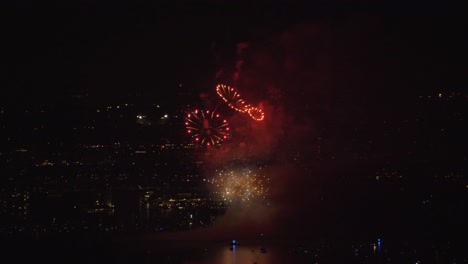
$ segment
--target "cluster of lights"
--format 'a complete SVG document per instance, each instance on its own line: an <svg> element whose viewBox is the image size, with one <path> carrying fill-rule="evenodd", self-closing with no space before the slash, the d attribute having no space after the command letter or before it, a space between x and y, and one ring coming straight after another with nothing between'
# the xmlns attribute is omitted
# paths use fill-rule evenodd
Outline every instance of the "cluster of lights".
<svg viewBox="0 0 468 264"><path fill-rule="evenodd" d="M261 109L254 107L247 103L241 98L239 93L232 87L222 84L218 84L216 87L216 91L221 98L228 104L228 106L235 110L240 112L249 114L254 120L258 121L262 121L264 118L264 113Z"/></svg>
<svg viewBox="0 0 468 264"><path fill-rule="evenodd" d="M230 203L234 201L241 201L248 204L255 200L267 200L269 193L269 178L263 174L258 174L247 168L242 169L226 170L219 171L218 177L212 179L207 182L211 183L216 188L218 193L223 200Z"/></svg>
<svg viewBox="0 0 468 264"><path fill-rule="evenodd" d="M227 120L222 118L219 114L214 111L206 110L207 111L197 109L187 115L185 124L187 131L187 133L191 134L197 143L202 145L211 146L219 144L224 140L228 138L230 134L230 129Z"/></svg>

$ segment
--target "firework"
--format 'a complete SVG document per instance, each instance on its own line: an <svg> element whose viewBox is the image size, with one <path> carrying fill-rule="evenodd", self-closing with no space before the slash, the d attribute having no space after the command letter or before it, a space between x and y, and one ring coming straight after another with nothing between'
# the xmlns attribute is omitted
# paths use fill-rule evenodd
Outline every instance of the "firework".
<svg viewBox="0 0 468 264"><path fill-rule="evenodd" d="M240 95L234 88L227 85L222 84L218 84L216 87L216 91L221 98L228 104L228 106L240 112L245 113L250 107L240 96Z"/></svg>
<svg viewBox="0 0 468 264"><path fill-rule="evenodd" d="M185 123L187 131L194 139L197 144L209 146L218 145L223 141L229 137L230 131L227 120L222 118L219 114L214 111L195 110L187 115Z"/></svg>
<svg viewBox="0 0 468 264"><path fill-rule="evenodd" d="M258 121L262 121L264 118L264 113L261 109L254 107L250 107L247 112L254 120Z"/></svg>
<svg viewBox="0 0 468 264"><path fill-rule="evenodd" d="M236 201L242 202L248 205L252 202L256 201L260 201L268 199L269 191L269 178L264 175L257 173L253 170L246 168L241 169L227 170L222 170L213 178L208 182L212 184L220 198L229 203Z"/></svg>

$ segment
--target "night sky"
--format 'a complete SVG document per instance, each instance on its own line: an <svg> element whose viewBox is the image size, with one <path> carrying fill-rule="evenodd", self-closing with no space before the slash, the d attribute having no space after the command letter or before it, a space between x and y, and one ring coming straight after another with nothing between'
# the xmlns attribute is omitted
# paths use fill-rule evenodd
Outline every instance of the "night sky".
<svg viewBox="0 0 468 264"><path fill-rule="evenodd" d="M2 52L6 66L7 82L3 89L7 96L20 96L23 100L37 95L58 97L71 93L89 93L107 97L111 94L124 97L128 92L137 90L162 95L169 84L189 81L199 89L206 90L220 67L234 67L235 43L246 41L265 50L264 64L268 58L282 65L287 56L301 57L302 63L293 67L305 73L321 74L321 80L308 80L302 75L295 82L308 83L321 93L333 92L354 94L373 93L370 97L377 95L397 95L402 91L434 91L443 86L458 89L463 86L466 36L464 30L466 22L457 6L448 4L441 6L429 3L408 5L397 2L390 4L350 4L343 1L317 2L309 5L272 1L276 4L248 4L244 1L227 4L221 1L208 1L203 4L196 4L190 1L168 4L164 2L158 4L147 1L77 1L65 4L48 2L40 5L27 1L16 1L16 6L5 16L3 25L5 46ZM267 78L284 78L282 69L269 69ZM310 96L324 98L323 93ZM281 85L294 86L298 84L289 83Z"/></svg>
<svg viewBox="0 0 468 264"><path fill-rule="evenodd" d="M359 5L346 1L317 1L307 4L302 1L274 1L271 5L253 1L204 1L204 5L188 1L174 3L155 1L82 1L37 3L33 1L16 1L15 6L8 9L2 23L2 104L19 105L57 103L75 95L84 95L97 105L123 101L138 92L151 100L178 103L173 95L179 84L191 87L197 95L193 104L209 106L216 104L215 86L219 81L234 85L246 100L266 111L265 122L252 121L242 115L232 115L231 124L237 136L227 143L222 150L212 150L206 155L198 158L213 166L238 157L267 163L272 180L272 201L275 210L260 208L228 212L225 222L210 231L196 231L208 236L226 231L229 236L241 230L246 234L263 228L272 234L297 236L321 231L321 225L338 226L344 229L334 231L355 234L352 228L362 221L357 215L370 217L369 208L354 206L353 212L342 210L331 218L320 218L319 214L328 214L336 208L359 204L360 200L379 195L376 191L359 184L369 172L385 166L406 170L422 181L428 172L455 167L465 169L463 165L467 158L466 129L461 121L451 122L457 115L466 118L468 41L468 21L460 6L453 3L442 4L419 1L410 5L402 1L361 1ZM425 107L420 98L445 98L455 94L459 100L449 106ZM319 144L329 157L323 161L314 160ZM390 210L381 214L389 217L395 207L383 198L377 201L388 203ZM370 153L366 159L355 160L355 152ZM339 226L338 220L349 216L349 225ZM240 42L246 47L237 53ZM378 229L381 225L375 224L371 228ZM239 60L243 64L236 69Z"/></svg>

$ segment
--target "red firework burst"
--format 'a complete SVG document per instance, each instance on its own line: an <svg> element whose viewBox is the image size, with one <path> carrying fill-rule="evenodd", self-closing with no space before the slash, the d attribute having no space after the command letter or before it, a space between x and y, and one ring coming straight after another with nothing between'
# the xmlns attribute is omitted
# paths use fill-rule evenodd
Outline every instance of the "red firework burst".
<svg viewBox="0 0 468 264"><path fill-rule="evenodd" d="M190 134L197 144L208 146L218 145L228 138L230 134L230 129L227 120L222 118L219 114L214 111L206 110L195 110L187 115L185 123L187 131Z"/></svg>

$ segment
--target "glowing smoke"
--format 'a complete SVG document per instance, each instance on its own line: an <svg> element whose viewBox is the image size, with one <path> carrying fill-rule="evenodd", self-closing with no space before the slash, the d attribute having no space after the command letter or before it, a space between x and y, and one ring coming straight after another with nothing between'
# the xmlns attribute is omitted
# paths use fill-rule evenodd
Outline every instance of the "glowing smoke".
<svg viewBox="0 0 468 264"><path fill-rule="evenodd" d="M324 19L316 23L295 25L283 31L265 34L253 32L248 43L231 50L236 55L225 60L218 57L217 65L219 69L214 83L234 84L246 101L262 107L266 116L264 122L256 122L244 114L235 112L229 120L233 136L219 148L210 148L204 156L204 170L200 173L208 178L216 174L215 169L240 158L264 163L270 179L270 207L252 206L246 207L241 204L230 207L225 216L219 218L212 228L197 230L191 233L212 238L244 234L256 236L256 230L275 235L297 233L313 235L320 232L332 233L344 226L341 216L346 216L347 223L354 217L357 223L374 223L353 212L346 212L347 208L357 208L363 202L353 198L358 196L360 186L355 191L351 184L361 177L371 162L374 167L377 162L387 162L397 147L403 157L409 153L402 143L389 136L382 136L384 129L380 128L386 120L400 121L396 116L412 109L410 98L415 98L416 92L425 91L425 86L441 87L452 81L449 74L444 75L431 73L461 71L459 65L441 69L448 64L436 55L441 43L432 32L421 26L406 27L408 21L395 22L395 17L380 18L369 14L362 15L350 14L330 19L331 23ZM355 148L370 148L360 153L379 154L362 161L351 160L350 156L357 152ZM379 139L383 145L376 151L371 149ZM456 41L443 41L453 46ZM388 27L393 30L381 30Z"/></svg>
<svg viewBox="0 0 468 264"><path fill-rule="evenodd" d="M237 49L236 51L237 59L235 63L235 71L233 76L234 84L236 85L238 80L240 76L241 68L244 62L243 58L244 54L244 50L248 48L248 43L244 42L237 44Z"/></svg>

